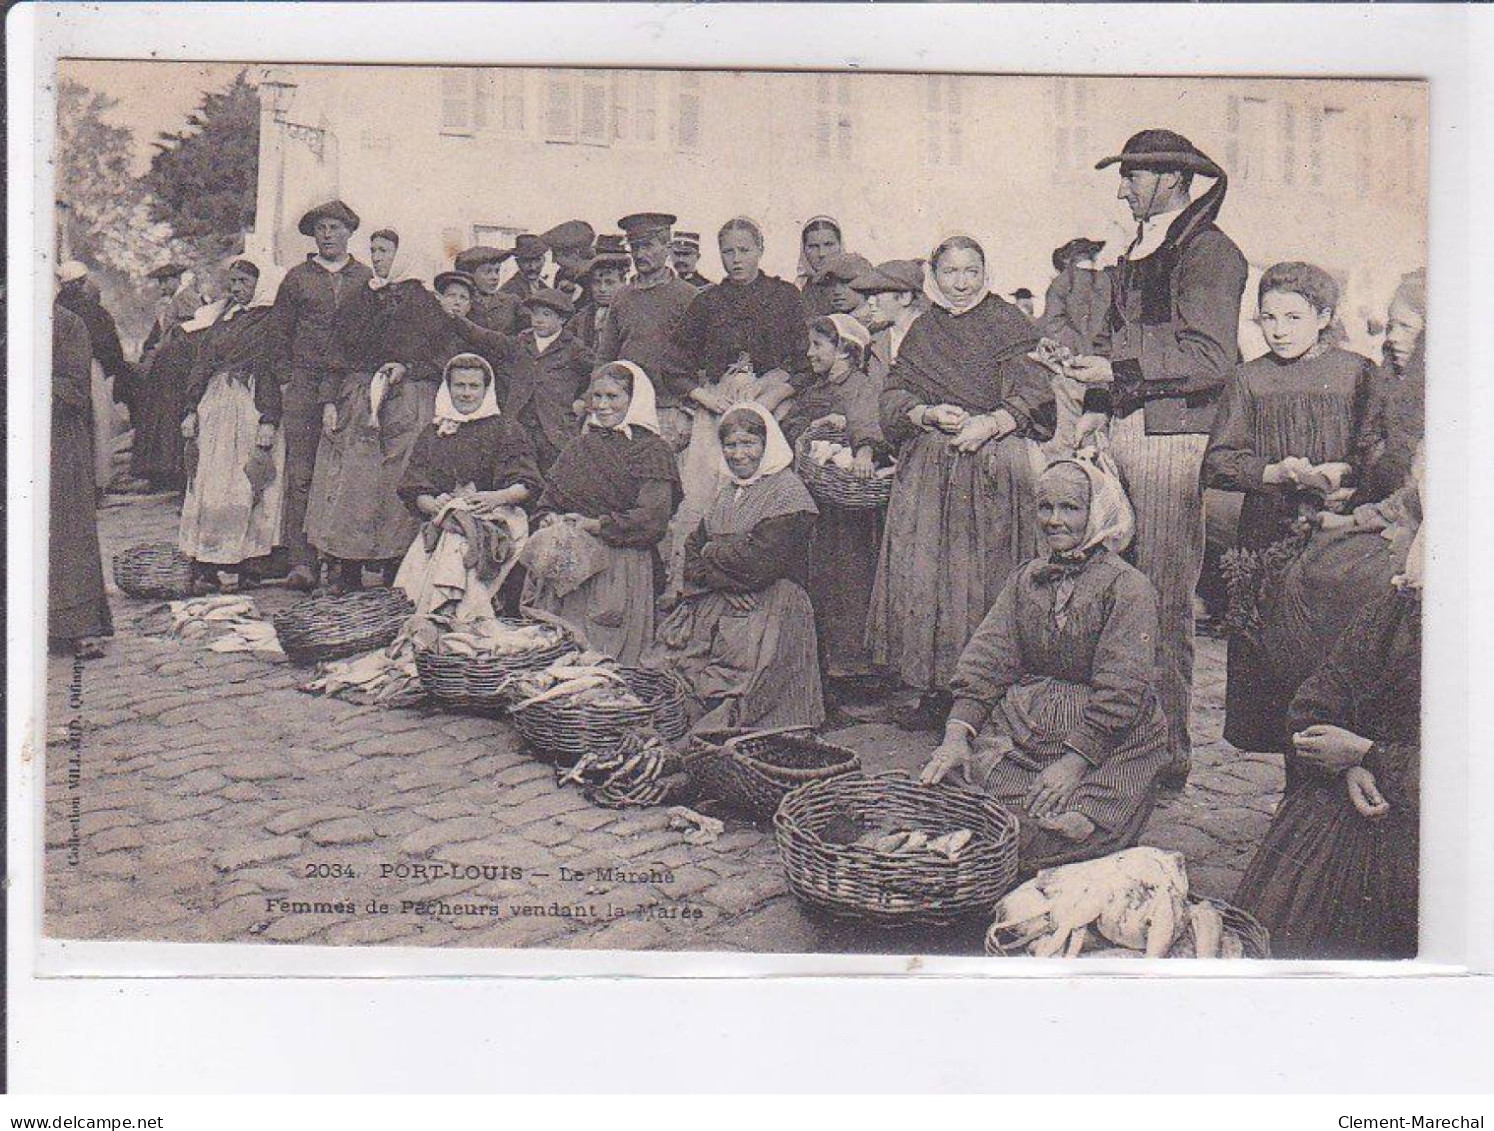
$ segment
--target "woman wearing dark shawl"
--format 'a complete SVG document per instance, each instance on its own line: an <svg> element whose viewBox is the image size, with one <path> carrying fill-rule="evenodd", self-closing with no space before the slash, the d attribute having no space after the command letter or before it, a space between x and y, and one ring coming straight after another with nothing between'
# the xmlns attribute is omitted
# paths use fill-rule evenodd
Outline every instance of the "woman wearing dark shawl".
<svg viewBox="0 0 1494 1131"><path fill-rule="evenodd" d="M662 573L657 550L682 495L675 455L660 436L653 384L637 365L620 361L601 366L594 374L587 394L591 410L581 434L567 445L548 474L539 507L540 529L527 543L520 559L528 572L523 605L564 620L588 646L634 666L654 636L654 605Z"/></svg>
<svg viewBox="0 0 1494 1131"><path fill-rule="evenodd" d="M433 407L433 418L415 444L398 491L418 528L392 583L409 596L418 613L441 613L462 621L492 616L508 591L503 589L528 529L527 512L533 509L542 488L529 437L499 410L494 373L486 360L476 354L460 354L447 361Z"/></svg>
<svg viewBox="0 0 1494 1131"><path fill-rule="evenodd" d="M825 274L826 267L843 251L843 235L838 221L828 215L817 215L806 222L801 231L801 249L796 281L801 292L806 318L811 319L835 313L835 280Z"/></svg>
<svg viewBox="0 0 1494 1131"><path fill-rule="evenodd" d="M337 310L333 332L346 365L337 401L337 430L319 448L306 518L307 537L319 552L341 563L338 588L361 589L363 563L378 563L388 580L415 533L415 520L398 491L416 442L431 421L445 357L437 356L449 321L438 300L418 279L390 275L399 246L393 232L378 232L369 240L375 275Z"/></svg>
<svg viewBox="0 0 1494 1131"><path fill-rule="evenodd" d="M899 462L891 493L868 626L874 661L898 673L903 682L923 693L924 702L905 722L916 729L939 725L959 655L1012 573L1039 551L1034 486L1043 461L1036 441L1052 433L1053 399L1047 371L1026 356L1037 344L1036 330L1022 311L987 291L984 252L972 238L954 236L934 251L926 291L934 306L909 329L881 397L882 429L889 442L900 444Z"/></svg>
<svg viewBox="0 0 1494 1131"><path fill-rule="evenodd" d="M730 410L719 424L726 484L686 545L683 597L661 625L650 662L674 668L692 690L698 729L819 726L825 719L813 608L805 591L816 506L804 485L791 469L793 454L771 412L750 402Z"/></svg>
<svg viewBox="0 0 1494 1131"><path fill-rule="evenodd" d="M112 636L112 620L105 592L98 533L90 416L92 348L86 323L58 303L53 306L53 332L50 500L48 541L49 555L48 638L53 651L70 651L82 659L98 658L103 652L97 638Z"/></svg>
<svg viewBox="0 0 1494 1131"><path fill-rule="evenodd" d="M1117 477L1091 462L1064 460L1043 471L1038 487L1039 509L1048 552L1014 575L962 654L953 682L955 699L942 742L923 773L924 781L936 782L957 768L971 784L1021 812L1021 867L1026 875L1048 866L1102 856L1135 844L1155 803L1157 778L1168 761L1168 730L1156 686L1157 594L1149 579L1119 557L1134 533L1134 514Z"/></svg>
<svg viewBox="0 0 1494 1131"><path fill-rule="evenodd" d="M199 308L200 296L188 271L175 295L163 302L161 312L142 350L136 394L139 416L134 421L130 471L133 478L145 480L158 490L180 490L185 482L184 439L180 427L186 411L186 392L193 368L199 332L212 324L213 317L224 309L221 304Z"/></svg>
<svg viewBox="0 0 1494 1131"><path fill-rule="evenodd" d="M1288 789L1233 899L1267 926L1277 958L1384 959L1416 957L1418 924L1421 618L1421 539L1419 534L1403 574L1353 621L1321 668L1300 687L1290 711L1294 750L1288 754Z"/></svg>
<svg viewBox="0 0 1494 1131"><path fill-rule="evenodd" d="M241 259L229 268L229 297L211 326L202 332L185 393L181 433L196 447L180 522L179 549L198 565L198 589L217 585L218 566L233 567L269 554L280 539L284 489L284 438L280 431L281 389L270 369L268 321L274 293L256 299L259 272L253 264Z"/></svg>

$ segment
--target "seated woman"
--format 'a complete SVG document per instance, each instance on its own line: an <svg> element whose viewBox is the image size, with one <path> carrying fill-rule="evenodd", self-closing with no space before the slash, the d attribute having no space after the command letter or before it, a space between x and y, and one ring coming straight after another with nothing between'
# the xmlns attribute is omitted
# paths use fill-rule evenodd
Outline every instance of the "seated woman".
<svg viewBox="0 0 1494 1131"><path fill-rule="evenodd" d="M641 367L619 360L596 369L586 394L591 410L581 433L566 446L548 474L539 507L541 529L526 548L524 607L562 619L591 649L604 652L625 665L635 665L654 635L654 606L662 571L657 550L682 495L675 455L660 436L653 385Z"/></svg>
<svg viewBox="0 0 1494 1131"><path fill-rule="evenodd" d="M1286 794L1233 899L1257 917L1271 932L1273 953L1280 958L1349 959L1413 958L1417 953L1419 821L1421 553L1419 533L1403 574L1351 623L1321 668L1300 688L1290 708L1293 743Z"/></svg>
<svg viewBox="0 0 1494 1131"><path fill-rule="evenodd" d="M495 601L529 527L524 512L538 498L542 485L528 436L499 412L492 368L478 355L460 354L447 361L434 406L434 419L417 440L399 489L400 497L423 523L393 580L422 613L440 613L463 619L491 616L498 610Z"/></svg>
<svg viewBox="0 0 1494 1131"><path fill-rule="evenodd" d="M745 404L727 411L718 427L726 484L687 543L684 570L685 589L678 604L661 625L650 661L675 668L691 688L699 716L697 728L819 726L825 717L818 661L814 613L806 592L812 531L817 509L805 486L791 470L792 453L772 413L757 404Z"/></svg>
<svg viewBox="0 0 1494 1131"><path fill-rule="evenodd" d="M260 271L247 260L237 260L229 267L229 298L214 324L203 331L185 393L186 413L179 426L184 437L196 443L198 455L189 480L181 515L178 546L195 563L193 592L200 594L220 585L219 570L226 567L238 572L241 587L252 581L246 564L269 554L280 540L284 490L284 438L280 431L281 389L270 368L271 295L255 297Z"/></svg>
<svg viewBox="0 0 1494 1131"><path fill-rule="evenodd" d="M957 768L971 784L1013 807L1021 817L1019 857L1024 875L1052 865L1102 856L1135 844L1156 800L1156 778L1168 763L1168 729L1155 686L1158 596L1148 579L1120 557L1134 530L1132 510L1118 481L1088 462L1061 461L1047 468L1037 481L1038 512L1049 555L1028 563L1013 576L961 655L952 683L955 700L941 744L922 773L924 782L937 782Z"/></svg>

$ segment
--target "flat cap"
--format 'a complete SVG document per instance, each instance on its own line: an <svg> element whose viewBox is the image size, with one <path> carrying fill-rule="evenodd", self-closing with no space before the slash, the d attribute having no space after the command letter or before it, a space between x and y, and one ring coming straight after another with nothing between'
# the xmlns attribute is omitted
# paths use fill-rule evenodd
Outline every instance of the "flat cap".
<svg viewBox="0 0 1494 1131"><path fill-rule="evenodd" d="M859 293L869 294L893 292L920 293L923 288L923 262L919 260L888 260L853 279L849 285Z"/></svg>
<svg viewBox="0 0 1494 1131"><path fill-rule="evenodd" d="M596 237L595 229L584 220L568 220L542 233L539 237L551 250L580 250L590 248Z"/></svg>
<svg viewBox="0 0 1494 1131"><path fill-rule="evenodd" d="M821 278L831 279L844 283L850 283L866 272L873 270L873 266L869 260L858 254L842 252L832 257L821 271Z"/></svg>
<svg viewBox="0 0 1494 1131"><path fill-rule="evenodd" d="M298 224L298 230L302 235L311 236L315 235L315 226L318 220L328 218L339 220L351 231L358 229L360 220L357 214L346 204L340 200L332 200L316 206L306 212L301 218Z"/></svg>
<svg viewBox="0 0 1494 1131"><path fill-rule="evenodd" d="M456 272L473 273L481 266L491 263L502 263L510 257L511 252L488 245L478 245L459 252L453 261Z"/></svg>
<svg viewBox="0 0 1494 1131"><path fill-rule="evenodd" d="M443 293L449 284L456 283L466 286L469 291L475 291L476 287L475 280L471 274L459 269L436 274L434 281L434 289L437 294Z"/></svg>
<svg viewBox="0 0 1494 1131"><path fill-rule="evenodd" d="M183 266L174 262L169 262L150 271L147 277L151 279L160 280L173 278L183 275L187 269Z"/></svg>
<svg viewBox="0 0 1494 1131"><path fill-rule="evenodd" d="M550 308L560 314L562 318L569 318L574 312L574 305L569 297L555 289L546 287L541 287L521 302L523 307L541 306Z"/></svg>

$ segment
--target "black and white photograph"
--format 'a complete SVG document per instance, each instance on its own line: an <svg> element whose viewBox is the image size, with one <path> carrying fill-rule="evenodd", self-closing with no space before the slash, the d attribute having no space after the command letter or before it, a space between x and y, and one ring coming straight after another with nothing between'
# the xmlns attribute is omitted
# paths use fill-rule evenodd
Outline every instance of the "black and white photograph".
<svg viewBox="0 0 1494 1131"><path fill-rule="evenodd" d="M57 68L50 369L43 936L58 941L980 957L997 966L1022 958L1409 961L1420 954L1423 526L1428 303L1429 87L1417 80L208 62L63 58Z"/></svg>

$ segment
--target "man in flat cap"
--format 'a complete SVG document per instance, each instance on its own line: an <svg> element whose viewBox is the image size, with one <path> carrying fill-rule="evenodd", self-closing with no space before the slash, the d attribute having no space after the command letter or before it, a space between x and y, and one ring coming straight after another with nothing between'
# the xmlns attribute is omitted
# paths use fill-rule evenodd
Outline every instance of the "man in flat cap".
<svg viewBox="0 0 1494 1131"><path fill-rule="evenodd" d="M543 285L542 279L548 247L540 236L526 233L517 235L512 253L518 270L503 286L502 290L517 297L521 302Z"/></svg>
<svg viewBox="0 0 1494 1131"><path fill-rule="evenodd" d="M585 297L578 305L571 326L578 339L589 349L595 352L612 303L624 287L631 263L622 234L604 234L597 238L594 255L581 279Z"/></svg>
<svg viewBox="0 0 1494 1131"><path fill-rule="evenodd" d="M851 286L852 282L873 269L871 262L862 255L842 251L831 256L826 262L819 276L828 287L831 301L832 313L855 314L863 304L865 298Z"/></svg>
<svg viewBox="0 0 1494 1131"><path fill-rule="evenodd" d="M660 423L663 437L677 453L688 444L692 419L680 400L690 389L671 387L665 371L672 340L698 290L677 276L669 263L671 228L677 218L667 213L650 212L627 215L617 222L624 232L637 277L615 297L596 349L598 364L622 359L640 366L653 381L657 394Z"/></svg>
<svg viewBox="0 0 1494 1131"><path fill-rule="evenodd" d="M712 281L697 270L701 251L700 237L697 232L675 231L670 244L670 250L673 269L680 278L699 289L712 285Z"/></svg>
<svg viewBox="0 0 1494 1131"><path fill-rule="evenodd" d="M883 384L897 356L898 350L909 329L927 307L923 294L923 263L919 260L889 260L865 271L851 281L850 287L865 299L865 320L874 337L867 355L867 371L879 388Z"/></svg>
<svg viewBox="0 0 1494 1131"><path fill-rule="evenodd" d="M372 279L372 269L349 255L347 242L360 223L357 215L340 199L310 209L300 220L297 230L315 240L316 250L288 270L281 283L271 312L268 353L282 389L282 423L286 444L284 521L281 534L290 567L287 586L304 591L314 588L318 582L316 556L303 529L321 435L331 435L349 422L339 421L336 407L344 363L332 329L337 311Z"/></svg>
<svg viewBox="0 0 1494 1131"><path fill-rule="evenodd" d="M581 283L591 262L596 234L592 226L585 221L572 219L562 223L541 234L539 238L548 246L556 266L555 278L551 287L567 295L573 303L579 305L583 297Z"/></svg>
<svg viewBox="0 0 1494 1131"><path fill-rule="evenodd" d="M1169 784L1185 781L1192 761L1189 733L1194 626L1193 596L1200 577L1206 542L1199 472L1216 405L1227 377L1239 360L1237 333L1248 263L1236 244L1215 224L1228 187L1225 172L1186 138L1169 130L1149 129L1130 137L1120 154L1098 162L1097 169L1119 164L1119 197L1127 202L1137 223L1136 235L1111 270L1111 304L1094 354L1078 356L1065 365L1065 374L1087 386L1079 428L1080 444L1096 427L1108 425L1111 447L1137 516L1132 557L1159 592L1159 692L1171 728ZM1207 192L1193 200L1191 188L1195 174L1214 180Z"/></svg>
<svg viewBox="0 0 1494 1131"><path fill-rule="evenodd" d="M478 245L458 253L453 264L455 272L471 276L473 285L470 319L484 328L507 334L516 333L528 324L522 310L522 297L502 289L501 266L513 253L492 246Z"/></svg>

